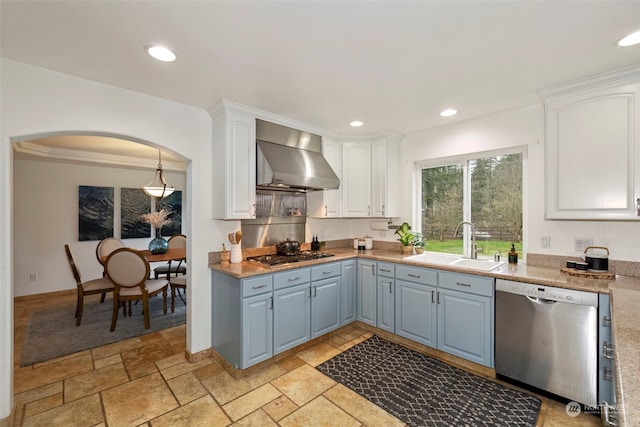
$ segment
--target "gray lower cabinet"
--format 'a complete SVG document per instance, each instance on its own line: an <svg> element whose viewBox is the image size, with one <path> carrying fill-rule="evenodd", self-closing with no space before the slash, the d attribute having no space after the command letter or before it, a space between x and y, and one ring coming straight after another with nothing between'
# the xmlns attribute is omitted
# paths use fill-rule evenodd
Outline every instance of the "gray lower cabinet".
<svg viewBox="0 0 640 427"><path fill-rule="evenodd" d="M439 287L437 301L438 349L488 367L493 367L494 327L494 280L490 278L458 273L439 272Z"/></svg>
<svg viewBox="0 0 640 427"><path fill-rule="evenodd" d="M613 405L616 401L614 379L614 366L612 342L610 299L609 294L599 294L599 310L599 343L598 347L599 351L598 364L598 403L603 406L606 404Z"/></svg>
<svg viewBox="0 0 640 427"><path fill-rule="evenodd" d="M316 338L324 334L340 327L340 307L341 279L339 275L335 277L321 280L312 283L311 316L311 339Z"/></svg>
<svg viewBox="0 0 640 427"><path fill-rule="evenodd" d="M243 369L254 364L268 359L273 356L273 332L272 299L273 283L271 274L254 277L240 280L216 271L212 271L212 347L234 367Z"/></svg>
<svg viewBox="0 0 640 427"><path fill-rule="evenodd" d="M357 259L357 296L358 300L357 307L357 316L358 320L369 325L376 326L377 322L377 292L376 269L376 262L362 259Z"/></svg>
<svg viewBox="0 0 640 427"><path fill-rule="evenodd" d="M383 262L377 262L377 301L376 326L381 329L391 332L395 332L395 265Z"/></svg>
<svg viewBox="0 0 640 427"><path fill-rule="evenodd" d="M341 287L341 310L340 314L341 318L341 326L353 322L357 319L356 278L356 260L351 260L343 261L341 264L341 274L342 280Z"/></svg>
<svg viewBox="0 0 640 427"><path fill-rule="evenodd" d="M398 265L396 270L395 325L396 334L433 348L437 348L437 312L436 308L437 276L436 271L421 268Z"/></svg>
<svg viewBox="0 0 640 427"><path fill-rule="evenodd" d="M273 302L273 341L274 355L311 340L311 287L310 283L311 277L310 268L302 268L274 274L273 279L274 283Z"/></svg>

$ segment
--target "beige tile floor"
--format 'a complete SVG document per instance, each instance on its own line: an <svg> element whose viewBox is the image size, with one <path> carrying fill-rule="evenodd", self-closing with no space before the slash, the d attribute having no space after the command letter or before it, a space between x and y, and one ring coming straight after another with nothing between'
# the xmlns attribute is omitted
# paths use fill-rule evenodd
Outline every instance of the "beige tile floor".
<svg viewBox="0 0 640 427"><path fill-rule="evenodd" d="M329 340L309 348L240 379L234 379L211 358L189 364L184 358L186 328L181 326L25 367L18 366L29 312L35 309L73 299L73 294L60 295L16 299L15 307L15 409L12 418L0 421L0 427L17 426L236 426L399 426L403 423L342 385L318 372L314 367L370 336L370 332L357 328L343 331ZM576 418L567 417L564 404L544 399L538 425L547 427L566 426L598 426L599 418L584 414Z"/></svg>

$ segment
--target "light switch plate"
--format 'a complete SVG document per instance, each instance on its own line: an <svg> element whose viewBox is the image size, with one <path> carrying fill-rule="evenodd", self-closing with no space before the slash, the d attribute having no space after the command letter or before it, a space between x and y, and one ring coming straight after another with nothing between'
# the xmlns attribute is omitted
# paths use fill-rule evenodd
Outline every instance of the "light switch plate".
<svg viewBox="0 0 640 427"><path fill-rule="evenodd" d="M548 249L550 248L550 236L541 236L540 245L541 248Z"/></svg>

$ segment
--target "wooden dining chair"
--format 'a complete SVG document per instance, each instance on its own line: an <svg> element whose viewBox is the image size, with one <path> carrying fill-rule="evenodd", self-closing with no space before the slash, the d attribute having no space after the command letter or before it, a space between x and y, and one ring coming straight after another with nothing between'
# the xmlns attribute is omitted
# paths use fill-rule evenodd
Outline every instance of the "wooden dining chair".
<svg viewBox="0 0 640 427"><path fill-rule="evenodd" d="M123 306L123 314L127 316L127 301L129 302L128 313L131 317L131 301L142 300L143 304L144 324L146 329L150 329L149 298L162 292L163 298L163 312L167 314L167 290L170 283L165 279L156 280L148 279L150 271L149 263L143 255L137 250L127 247L114 250L108 257L105 263L105 268L108 279L114 284L114 301L111 327L110 331L115 331L120 306Z"/></svg>
<svg viewBox="0 0 640 427"><path fill-rule="evenodd" d="M77 267L71 251L69 245L65 244L64 246L70 267L77 284L77 302L75 314L76 322L76 326L80 326L82 318L84 297L90 295L102 294L101 295L100 303L103 303L107 292L113 292L114 286L112 282L105 277L102 277L86 281L82 280L81 275Z"/></svg>
<svg viewBox="0 0 640 427"><path fill-rule="evenodd" d="M96 247L96 256L99 262L104 268L106 257L115 250L119 248L125 247L124 242L118 238L112 237L108 237L101 240ZM103 272L103 277L107 273Z"/></svg>
<svg viewBox="0 0 640 427"><path fill-rule="evenodd" d="M169 281L171 289L171 312L174 313L175 309L175 303L176 291L185 305L186 305L186 297L187 275L180 275L182 276L172 277ZM181 288L184 294L184 297L179 293Z"/></svg>
<svg viewBox="0 0 640 427"><path fill-rule="evenodd" d="M186 274L186 259L182 259L180 260L171 260L167 262L167 264L159 266L154 269L154 275L155 279L158 279L160 275L164 275L168 277L171 275ZM187 244L186 236L181 234L175 234L170 237L168 241L168 249L179 248L186 248Z"/></svg>

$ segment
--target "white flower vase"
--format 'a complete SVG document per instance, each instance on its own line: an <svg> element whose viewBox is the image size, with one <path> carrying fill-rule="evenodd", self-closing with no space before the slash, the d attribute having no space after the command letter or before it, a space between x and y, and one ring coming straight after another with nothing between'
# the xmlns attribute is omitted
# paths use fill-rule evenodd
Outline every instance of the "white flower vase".
<svg viewBox="0 0 640 427"><path fill-rule="evenodd" d="M230 262L234 264L241 263L242 261L242 254L241 245L239 244L231 244L230 257Z"/></svg>

